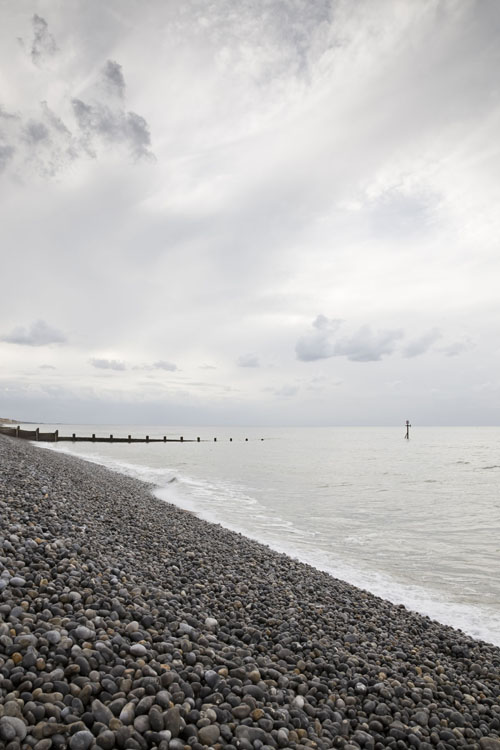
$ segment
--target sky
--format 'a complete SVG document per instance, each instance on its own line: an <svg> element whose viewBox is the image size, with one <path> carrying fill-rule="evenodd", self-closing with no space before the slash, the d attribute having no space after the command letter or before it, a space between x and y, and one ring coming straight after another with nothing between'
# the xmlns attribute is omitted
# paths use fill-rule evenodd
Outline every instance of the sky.
<svg viewBox="0 0 500 750"><path fill-rule="evenodd" d="M500 425L500 77L500 4L495 0L131 0L0 0L0 416L30 421L165 424L318 425L400 425L408 418L416 425Z"/></svg>

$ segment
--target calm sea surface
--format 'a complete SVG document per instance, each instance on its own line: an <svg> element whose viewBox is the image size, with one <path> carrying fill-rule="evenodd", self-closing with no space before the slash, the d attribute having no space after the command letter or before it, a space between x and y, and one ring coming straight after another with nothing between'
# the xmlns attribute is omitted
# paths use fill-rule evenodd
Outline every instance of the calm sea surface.
<svg viewBox="0 0 500 750"><path fill-rule="evenodd" d="M127 444L58 443L50 448L79 456L155 484L160 498L195 512L198 516L233 529L383 597L461 629L475 637L500 645L500 428L412 428L410 441L404 440L404 428L189 428L185 427L44 425L43 431L58 427L60 434L134 436L201 437L203 443Z"/></svg>

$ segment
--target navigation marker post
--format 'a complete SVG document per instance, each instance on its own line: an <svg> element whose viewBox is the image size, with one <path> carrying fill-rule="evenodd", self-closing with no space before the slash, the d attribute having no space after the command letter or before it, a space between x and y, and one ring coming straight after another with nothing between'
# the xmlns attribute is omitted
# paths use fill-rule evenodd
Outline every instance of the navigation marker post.
<svg viewBox="0 0 500 750"><path fill-rule="evenodd" d="M409 432L411 425L409 421L410 420L406 420L406 430L405 439L409 440Z"/></svg>

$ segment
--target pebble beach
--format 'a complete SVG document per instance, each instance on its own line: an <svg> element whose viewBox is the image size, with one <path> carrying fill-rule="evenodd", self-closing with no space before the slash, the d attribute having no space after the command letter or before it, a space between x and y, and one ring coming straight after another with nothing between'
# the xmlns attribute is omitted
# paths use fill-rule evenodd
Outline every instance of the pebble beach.
<svg viewBox="0 0 500 750"><path fill-rule="evenodd" d="M234 532L229 531L155 498L146 484L70 456L57 454L0 434L0 747L6 750L110 750L117 748L172 750L300 748L342 748L346 750L395 748L500 750L500 649L374 596Z"/></svg>

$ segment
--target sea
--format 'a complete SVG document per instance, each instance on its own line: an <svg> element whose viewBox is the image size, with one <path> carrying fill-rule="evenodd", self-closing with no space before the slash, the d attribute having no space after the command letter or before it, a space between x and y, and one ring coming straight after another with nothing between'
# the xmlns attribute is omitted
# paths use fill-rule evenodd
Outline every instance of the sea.
<svg viewBox="0 0 500 750"><path fill-rule="evenodd" d="M77 456L155 485L156 497L190 511L206 520L241 533L374 594L464 631L469 635L500 646L500 427L411 427L409 440L405 439L406 427L329 427L293 428L150 426L144 425L40 425L41 431L59 430L59 435L83 435L184 438L184 442L150 443L38 443L40 447Z"/></svg>

